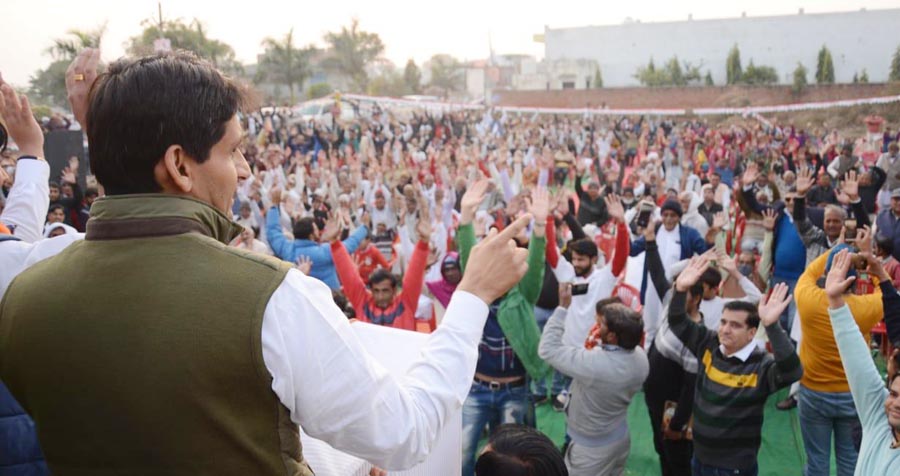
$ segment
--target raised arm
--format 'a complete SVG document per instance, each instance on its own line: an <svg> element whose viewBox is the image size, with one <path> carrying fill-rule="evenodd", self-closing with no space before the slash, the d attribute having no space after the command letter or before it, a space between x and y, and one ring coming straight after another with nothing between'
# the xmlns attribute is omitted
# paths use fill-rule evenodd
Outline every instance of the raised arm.
<svg viewBox="0 0 900 476"><path fill-rule="evenodd" d="M344 245L340 240L336 239L330 243L330 249L335 268L337 274L344 293L356 310L362 308L368 296L368 292L357 267L354 263L350 255ZM367 321L364 315L357 316L360 320Z"/></svg>
<svg viewBox="0 0 900 476"><path fill-rule="evenodd" d="M872 359L869 347L843 298L844 290L853 283L854 279L845 277L851 265L850 255L845 249L835 255L831 269L827 277L825 290L828 298L829 313L836 343L859 417L864 428L872 428L881 420L886 419L882 405L887 392L883 381Z"/></svg>
<svg viewBox="0 0 900 476"><path fill-rule="evenodd" d="M669 306L668 324L671 330L681 341L697 358L701 358L701 351L707 343L715 334L711 331L689 319L687 314L686 305L687 291L697 282L709 265L708 258L704 255L692 257L687 267L679 275L675 282L675 287L673 296Z"/></svg>
<svg viewBox="0 0 900 476"><path fill-rule="evenodd" d="M280 222L280 210L277 204L281 201L281 192L277 189L273 189L272 193L273 197L273 206L268 210L266 218L266 238L275 255L282 259L289 260L293 259L291 254L294 244L285 238Z"/></svg>
<svg viewBox="0 0 900 476"><path fill-rule="evenodd" d="M801 364L791 341L779 323L779 318L790 302L792 298L790 294L788 285L784 283L779 283L773 289L770 295L760 301L758 308L760 324L764 326L766 333L774 353L774 364L765 370L765 377L770 393L787 386L801 379L803 371Z"/></svg>
<svg viewBox="0 0 900 476"><path fill-rule="evenodd" d="M616 222L616 235L615 248L613 254L611 271L614 276L619 276L624 269L626 265L629 254L630 242L627 226L625 222L625 214L620 197L614 194L608 194L604 199L609 217Z"/></svg>
<svg viewBox="0 0 900 476"><path fill-rule="evenodd" d="M0 219L12 230L13 235L25 242L32 243L41 239L49 205L49 166L43 157L44 136L32 113L30 104L26 97L17 95L11 86L0 80L0 114L3 118L10 137L18 144L21 157L33 157L33 159L20 158L17 163L15 180Z"/></svg>

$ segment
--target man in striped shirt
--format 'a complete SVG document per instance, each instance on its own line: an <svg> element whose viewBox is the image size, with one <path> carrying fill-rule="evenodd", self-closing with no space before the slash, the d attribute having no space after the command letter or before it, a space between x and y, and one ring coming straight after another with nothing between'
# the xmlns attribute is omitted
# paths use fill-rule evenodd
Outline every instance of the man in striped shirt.
<svg viewBox="0 0 900 476"><path fill-rule="evenodd" d="M688 266L677 278L668 318L671 330L697 358L700 363L693 406L694 422L693 430L694 446L693 475L700 476L726 473L735 476L758 475L757 454L760 446L765 402L768 396L798 380L802 374L802 368L788 336L778 324L779 317L790 301L787 284L778 284L768 299L762 299L758 307L742 301L732 301L725 305L717 332L711 331L687 318L685 305L687 292L700 278L709 265L707 256L693 257ZM773 356L757 348L753 339L760 324L764 325L774 352Z"/></svg>

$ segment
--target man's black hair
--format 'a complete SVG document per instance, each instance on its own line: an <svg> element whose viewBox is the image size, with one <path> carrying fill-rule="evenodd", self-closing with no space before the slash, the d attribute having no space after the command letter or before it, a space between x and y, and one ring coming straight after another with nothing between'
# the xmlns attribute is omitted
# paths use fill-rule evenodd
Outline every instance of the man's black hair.
<svg viewBox="0 0 900 476"><path fill-rule="evenodd" d="M369 282L370 285L374 285L382 282L386 280L389 280L393 288L396 288L399 282L396 276L388 270L383 268L379 268L370 275Z"/></svg>
<svg viewBox="0 0 900 476"><path fill-rule="evenodd" d="M699 282L708 285L710 288L717 289L721 282L721 276L720 272L716 269L712 268L707 268L703 273L700 278Z"/></svg>
<svg viewBox="0 0 900 476"><path fill-rule="evenodd" d="M875 238L876 245L884 254L889 256L893 254L894 247L892 238L881 233L878 233Z"/></svg>
<svg viewBox="0 0 900 476"><path fill-rule="evenodd" d="M475 469L476 476L569 476L561 453L547 436L535 429L527 426L514 424L505 424L500 426L489 439L490 450L483 453L476 462Z"/></svg>
<svg viewBox="0 0 900 476"><path fill-rule="evenodd" d="M581 255L593 258L598 256L598 249L596 244L590 238L584 238L570 242L567 247L570 252L577 253Z"/></svg>
<svg viewBox="0 0 900 476"><path fill-rule="evenodd" d="M612 304L623 304L622 300L617 296L613 296L611 297L602 299L598 301L595 306L595 312L598 314L604 314L604 308Z"/></svg>
<svg viewBox="0 0 900 476"><path fill-rule="evenodd" d="M640 344L644 329L642 317L639 313L628 307L622 304L609 304L603 308L603 316L606 322L606 327L617 335L617 345L627 350L631 350Z"/></svg>
<svg viewBox="0 0 900 476"><path fill-rule="evenodd" d="M296 222L293 226L294 239L304 239L309 240L316 228L314 217L303 217Z"/></svg>
<svg viewBox="0 0 900 476"><path fill-rule="evenodd" d="M746 325L750 328L758 328L760 324L760 319L757 306L744 301L729 301L724 305L724 310L747 312Z"/></svg>
<svg viewBox="0 0 900 476"><path fill-rule="evenodd" d="M53 212L58 209L64 210L62 211L65 212L65 208L62 204L58 203L54 203L49 205L48 209L48 213Z"/></svg>
<svg viewBox="0 0 900 476"><path fill-rule="evenodd" d="M136 58L123 58L113 63L93 84L90 92L86 129L90 152L91 169L108 195L160 192L161 188L155 178L154 169L171 145L180 145L189 156L199 164L208 160L212 147L224 137L227 124L246 102L246 96L237 83L224 76L209 63L190 52L178 51Z"/></svg>

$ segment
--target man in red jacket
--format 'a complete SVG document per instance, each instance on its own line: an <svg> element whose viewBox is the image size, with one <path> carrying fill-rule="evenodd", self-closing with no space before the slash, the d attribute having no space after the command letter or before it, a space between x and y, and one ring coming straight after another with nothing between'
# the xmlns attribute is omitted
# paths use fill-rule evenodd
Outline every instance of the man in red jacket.
<svg viewBox="0 0 900 476"><path fill-rule="evenodd" d="M417 330L415 314L424 281L424 277L432 227L430 217L420 209L420 218L416 227L418 239L403 280L402 288L398 291L398 278L385 269L377 269L369 279L371 290L367 289L354 263L341 242L335 238L330 244L336 270L344 292L356 311L356 316L360 321L409 330Z"/></svg>

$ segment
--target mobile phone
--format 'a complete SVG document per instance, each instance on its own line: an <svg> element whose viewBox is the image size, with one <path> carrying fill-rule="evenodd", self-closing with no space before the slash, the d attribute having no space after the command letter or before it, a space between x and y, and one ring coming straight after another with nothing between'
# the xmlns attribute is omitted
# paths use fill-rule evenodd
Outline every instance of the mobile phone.
<svg viewBox="0 0 900 476"><path fill-rule="evenodd" d="M581 283L577 284L573 284L572 287L572 294L573 296L578 295L583 295L587 293L588 289L589 283Z"/></svg>
<svg viewBox="0 0 900 476"><path fill-rule="evenodd" d="M844 237L846 242L851 242L856 240L857 230L857 225L856 220L849 219L844 222L845 232Z"/></svg>
<svg viewBox="0 0 900 476"><path fill-rule="evenodd" d="M638 215L637 224L639 228L646 228L649 224L652 213L654 208L652 204L645 202L641 202Z"/></svg>

